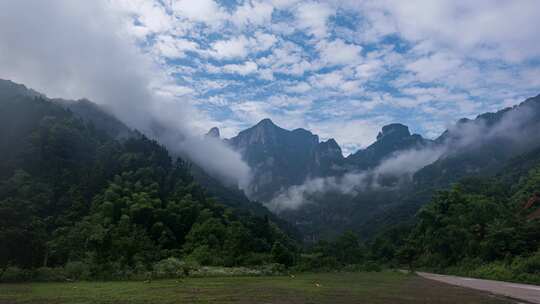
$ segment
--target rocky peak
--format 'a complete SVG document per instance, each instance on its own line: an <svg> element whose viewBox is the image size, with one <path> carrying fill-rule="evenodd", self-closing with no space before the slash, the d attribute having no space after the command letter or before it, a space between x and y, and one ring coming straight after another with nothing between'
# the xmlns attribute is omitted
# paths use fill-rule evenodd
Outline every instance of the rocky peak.
<svg viewBox="0 0 540 304"><path fill-rule="evenodd" d="M220 138L220 132L219 128L215 127L212 127L205 136L213 138Z"/></svg>
<svg viewBox="0 0 540 304"><path fill-rule="evenodd" d="M286 131L282 129L273 123L270 119L267 118L262 120L254 126L250 128L240 132L237 136L231 139L233 146L242 147L253 144L272 145L279 141L280 135Z"/></svg>
<svg viewBox="0 0 540 304"><path fill-rule="evenodd" d="M428 143L429 142L417 134L411 135L408 127L402 124L395 123L384 126L378 136L376 141L365 149L357 151L357 152L347 157L349 163L359 169L363 169L372 168L378 165L386 157L398 151L402 151L417 147Z"/></svg>
<svg viewBox="0 0 540 304"><path fill-rule="evenodd" d="M322 151L326 151L336 153L342 154L342 151L340 147L336 141L332 138L328 140L320 143L319 146L319 150Z"/></svg>
<svg viewBox="0 0 540 304"><path fill-rule="evenodd" d="M343 159L343 156L342 151L340 147L337 142L333 139L329 139L329 140L322 142L319 143L316 149L316 153L315 156L319 161L323 159L334 160L339 160Z"/></svg>
<svg viewBox="0 0 540 304"><path fill-rule="evenodd" d="M267 118L265 118L255 125L255 128L263 128L265 129L277 127L277 125L275 125L271 119Z"/></svg>
<svg viewBox="0 0 540 304"><path fill-rule="evenodd" d="M397 140L409 137L411 135L408 127L402 124L398 123L392 123L394 124L390 124L383 126L382 130L377 136L377 140L388 139L393 139Z"/></svg>

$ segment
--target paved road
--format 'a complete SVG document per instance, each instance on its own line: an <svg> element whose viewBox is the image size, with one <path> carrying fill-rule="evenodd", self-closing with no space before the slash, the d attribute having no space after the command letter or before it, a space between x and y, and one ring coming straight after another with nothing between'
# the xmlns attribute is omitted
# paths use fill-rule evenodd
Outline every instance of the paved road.
<svg viewBox="0 0 540 304"><path fill-rule="evenodd" d="M478 279L441 275L428 273L418 272L419 275L426 278L454 285L485 291L504 296L533 303L540 303L540 286L532 285L520 284Z"/></svg>

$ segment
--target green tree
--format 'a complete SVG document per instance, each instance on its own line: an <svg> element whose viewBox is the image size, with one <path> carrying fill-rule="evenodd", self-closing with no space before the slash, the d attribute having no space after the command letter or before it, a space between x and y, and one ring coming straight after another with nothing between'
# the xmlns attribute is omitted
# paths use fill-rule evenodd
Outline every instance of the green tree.
<svg viewBox="0 0 540 304"><path fill-rule="evenodd" d="M292 252L285 246L281 243L279 242L275 242L272 247L271 253L272 261L276 263L282 264L286 266L291 266L294 262L294 256Z"/></svg>

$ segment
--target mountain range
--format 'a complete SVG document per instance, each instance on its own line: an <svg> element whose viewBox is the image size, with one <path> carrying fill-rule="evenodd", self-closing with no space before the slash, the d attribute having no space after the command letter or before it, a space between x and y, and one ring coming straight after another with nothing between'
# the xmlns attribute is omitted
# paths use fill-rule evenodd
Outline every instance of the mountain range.
<svg viewBox="0 0 540 304"><path fill-rule="evenodd" d="M305 129L285 130L267 118L231 138L221 140L241 155L252 171L252 179L245 192L225 184L194 163L191 167L192 174L208 193L229 206L270 218L286 230L302 236L308 242L332 238L347 230L353 230L366 237L387 226L409 220L420 207L431 199L433 193L467 177L497 175L521 158L531 159L540 149L540 94L513 107L479 115L474 119L462 119L435 139L429 139L417 134L411 134L408 127L399 123L384 125L372 144L345 157L338 143L333 138L323 141L315 134ZM141 135L89 100L72 101L52 98L53 103L58 104L108 136L121 140ZM42 94L10 81L0 80L0 99L46 98ZM1 147L3 155L20 153L10 130L24 129L23 121L30 121L32 117L14 121L14 125L7 125L3 132ZM205 136L220 139L219 128L212 128Z"/></svg>
<svg viewBox="0 0 540 304"><path fill-rule="evenodd" d="M286 130L276 125L269 119L264 119L254 126L242 131L237 136L223 140L240 153L254 172L254 178L249 190L250 195L254 200L269 201L279 192L296 185L300 185L310 179L331 176L337 176L350 172L359 172L375 168L388 159L406 151L421 151L432 150L439 155L432 162L428 162L414 174L417 182L424 183L429 172L438 171L438 183L443 184L454 181L465 174L495 167L502 161L525 151L539 142L537 132L539 126L536 120L540 114L540 96L529 99L517 106L492 113L484 113L473 120L462 119L435 139L427 139L418 134L411 134L408 127L399 123L393 123L382 127L374 143L346 157L343 156L341 148L333 138L321 142L318 136L305 129ZM219 129L214 127L209 133L214 137L219 137ZM451 162L461 162L456 166ZM498 149L490 149L496 145Z"/></svg>
<svg viewBox="0 0 540 304"><path fill-rule="evenodd" d="M341 175L347 172L372 169L394 153L411 149L421 149L433 144L432 140L426 139L417 134L411 134L407 126L395 123L384 126L373 144L346 157L343 156L342 149L334 139L320 141L318 136L305 129L300 128L290 131L282 128L273 123L270 119L264 119L252 127L240 132L237 136L224 140L242 155L244 159L253 171L253 180L248 191L251 198L265 202L271 200L278 193L285 190L294 185L300 185L307 180L315 178ZM219 137L219 130L214 127L208 134Z"/></svg>
<svg viewBox="0 0 540 304"><path fill-rule="evenodd" d="M482 114L473 119L461 119L435 139L427 139L418 134L411 134L407 126L397 123L384 126L372 144L344 158L340 147L334 139L320 141L318 136L305 129L286 130L276 125L269 119L264 119L257 124L224 141L240 153L253 172L253 179L248 190L248 195L251 199L262 201L282 217L296 225L309 241L332 237L349 229L369 234L384 225L410 218L420 206L430 200L433 193L437 190L446 188L465 177L495 175L512 160L531 151L540 146L540 95L528 99L518 105L495 112ZM214 127L210 133L219 137L219 130ZM304 201L291 203L295 200Z"/></svg>

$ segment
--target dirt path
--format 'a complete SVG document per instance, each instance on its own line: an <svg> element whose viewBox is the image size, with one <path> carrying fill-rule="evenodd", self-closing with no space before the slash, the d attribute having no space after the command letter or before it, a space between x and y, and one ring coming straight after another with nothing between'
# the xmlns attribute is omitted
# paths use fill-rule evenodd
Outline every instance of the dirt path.
<svg viewBox="0 0 540 304"><path fill-rule="evenodd" d="M540 286L504 282L488 280L451 276L441 275L428 273L418 272L418 275L430 279L458 286L490 292L491 293L505 296L520 300L526 301L532 303L536 303L540 304Z"/></svg>

